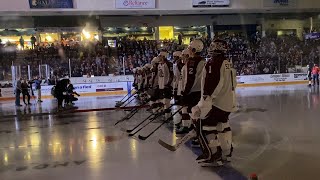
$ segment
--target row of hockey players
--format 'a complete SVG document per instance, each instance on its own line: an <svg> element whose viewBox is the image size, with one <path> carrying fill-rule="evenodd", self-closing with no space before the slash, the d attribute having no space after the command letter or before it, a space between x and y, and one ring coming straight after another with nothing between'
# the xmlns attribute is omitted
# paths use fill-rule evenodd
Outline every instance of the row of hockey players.
<svg viewBox="0 0 320 180"><path fill-rule="evenodd" d="M146 65L142 68L137 68L135 75L135 84L138 91L145 92L150 95L150 104L154 113L162 104L165 118L171 117L170 101L174 95L175 103L182 106L181 122L177 124L176 136L184 135L192 131L196 131L196 136L192 143L199 144L202 150L203 154L196 159L203 166L218 165L222 165L224 161L229 161L233 151L232 142L232 134L229 122L229 114L237 110L235 94L236 80L236 75L231 62L226 58L227 44L224 40L215 39L210 45L207 50L209 57L207 61L199 55L205 49L202 40L195 40L190 43L189 47L181 52L177 51L173 53L173 64L167 60L168 53L164 51L160 52L159 56L154 58L151 63Z"/></svg>

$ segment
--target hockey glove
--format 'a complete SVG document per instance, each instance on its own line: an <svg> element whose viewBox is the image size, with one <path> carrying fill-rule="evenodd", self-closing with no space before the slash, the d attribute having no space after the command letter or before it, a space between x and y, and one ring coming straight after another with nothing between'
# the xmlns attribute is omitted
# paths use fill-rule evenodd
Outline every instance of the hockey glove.
<svg viewBox="0 0 320 180"><path fill-rule="evenodd" d="M200 100L197 105L201 110L201 114L200 117L201 119L205 119L209 112L212 108L212 98L211 100L210 96L203 96Z"/></svg>
<svg viewBox="0 0 320 180"><path fill-rule="evenodd" d="M191 113L189 114L191 119L192 119L194 123L199 119L200 119L201 114L201 110L198 106L194 106L191 110Z"/></svg>

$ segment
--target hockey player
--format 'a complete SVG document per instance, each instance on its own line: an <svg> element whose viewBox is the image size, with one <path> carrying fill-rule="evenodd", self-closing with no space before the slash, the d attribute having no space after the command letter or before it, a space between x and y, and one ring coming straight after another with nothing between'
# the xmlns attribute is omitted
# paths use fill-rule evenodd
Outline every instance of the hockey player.
<svg viewBox="0 0 320 180"><path fill-rule="evenodd" d="M151 74L150 70L151 68L151 64L145 64L143 68L142 69L143 83L144 81L143 86L143 91L141 95L141 97L143 101L148 99L150 98L148 94L150 80L151 78Z"/></svg>
<svg viewBox="0 0 320 180"><path fill-rule="evenodd" d="M137 69L135 68L132 70L134 79L132 87L133 86L136 90L137 88Z"/></svg>
<svg viewBox="0 0 320 180"><path fill-rule="evenodd" d="M143 89L143 85L144 81L143 76L143 71L141 67L138 67L137 70L137 91L140 93Z"/></svg>
<svg viewBox="0 0 320 180"><path fill-rule="evenodd" d="M231 112L235 112L237 110L235 94L236 80L236 73L232 67L232 63L228 60L226 58L225 54L227 50L227 43L222 40L214 40L208 49L208 53L211 57L208 61L202 73L202 81L201 85L202 91L202 96L200 101L196 106L192 108L192 119L197 119L196 124L197 133L199 133L199 138L203 154L198 157L197 160L203 166L213 166L222 165L223 160L230 160L233 150L232 143L232 133L228 119Z"/></svg>
<svg viewBox="0 0 320 180"><path fill-rule="evenodd" d="M201 94L201 73L203 69L205 64L205 60L200 55L204 47L203 41L199 40L193 40L190 44L188 48L190 55L184 68L183 73L184 89L182 95L182 103L184 107L183 106L182 112L181 127L176 131L176 135L182 135L188 133L191 129L192 131L192 122L190 118L189 113L191 112L191 108L197 104L200 100Z"/></svg>
<svg viewBox="0 0 320 180"><path fill-rule="evenodd" d="M174 81L173 79L174 96L175 104L179 104L179 100L181 96L182 86L182 78L181 71L184 64L183 64L181 59L182 55L182 53L181 51L177 51L173 53L173 65Z"/></svg>
<svg viewBox="0 0 320 180"><path fill-rule="evenodd" d="M150 106L154 114L156 110L161 104L159 101L159 91L158 74L158 68L160 60L160 58L155 56L151 62L151 67L152 65L151 72L151 78L149 83L150 89L148 93L151 97L150 98Z"/></svg>
<svg viewBox="0 0 320 180"><path fill-rule="evenodd" d="M172 92L173 72L173 67L172 63L167 60L168 53L164 51L161 51L159 55L160 62L158 66L158 81L160 94L162 101L164 105L165 118L168 119L171 115L170 103L172 96Z"/></svg>

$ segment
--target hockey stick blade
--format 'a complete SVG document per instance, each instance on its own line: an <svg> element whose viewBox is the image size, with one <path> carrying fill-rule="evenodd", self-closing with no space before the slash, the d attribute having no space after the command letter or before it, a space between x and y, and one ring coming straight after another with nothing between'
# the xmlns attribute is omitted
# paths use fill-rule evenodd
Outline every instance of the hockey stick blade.
<svg viewBox="0 0 320 180"><path fill-rule="evenodd" d="M145 140L149 137L145 136L147 137L139 135L138 134L138 138L141 140Z"/></svg>
<svg viewBox="0 0 320 180"><path fill-rule="evenodd" d="M128 134L129 137L130 135L130 137L135 135L135 133L133 134Z"/></svg>
<svg viewBox="0 0 320 180"><path fill-rule="evenodd" d="M176 146L173 146L166 143L160 139L159 138L158 142L161 146L169 150L170 151L176 151L177 150Z"/></svg>
<svg viewBox="0 0 320 180"><path fill-rule="evenodd" d="M137 128L135 128L131 130L127 130L128 134L129 132L130 134L127 135L130 136L130 137L135 135L135 134L139 132L145 127L153 121L158 117L160 116L158 115L157 114L154 118L150 119L150 121L145 125L136 131L137 132L132 133L130 132L132 132ZM146 120L148 120L147 118Z"/></svg>
<svg viewBox="0 0 320 180"><path fill-rule="evenodd" d="M149 119L151 120L157 117L158 117L158 115L153 113L151 114L146 118L144 118L146 119L142 121L132 129L127 130L127 131L125 132L130 133L136 129L142 124ZM154 117L151 119L150 119L153 115ZM158 110L161 108L156 109Z"/></svg>
<svg viewBox="0 0 320 180"><path fill-rule="evenodd" d="M188 141L197 134L196 133L193 129L192 131L191 131L180 139L175 145L170 145L166 143L160 139L159 139L158 143L165 148L171 151L176 151L181 145L186 143Z"/></svg>
<svg viewBox="0 0 320 180"><path fill-rule="evenodd" d="M146 136L142 136L140 135L138 136L140 140L145 140L151 136L153 134L160 128L165 124L169 122L170 118L171 118L176 114L182 109L182 107L179 109L168 118L164 121L150 133Z"/></svg>

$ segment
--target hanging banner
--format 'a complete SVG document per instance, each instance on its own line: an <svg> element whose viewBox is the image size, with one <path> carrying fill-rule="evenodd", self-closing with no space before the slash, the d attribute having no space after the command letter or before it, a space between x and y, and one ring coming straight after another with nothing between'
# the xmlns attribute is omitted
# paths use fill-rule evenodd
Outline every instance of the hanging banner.
<svg viewBox="0 0 320 180"><path fill-rule="evenodd" d="M116 9L154 9L156 8L155 1L156 0L116 0L115 5L116 5Z"/></svg>
<svg viewBox="0 0 320 180"><path fill-rule="evenodd" d="M225 7L230 6L230 0L193 0L192 3L193 7Z"/></svg>
<svg viewBox="0 0 320 180"><path fill-rule="evenodd" d="M296 0L263 0L263 3L264 7L280 8L296 7L297 3Z"/></svg>
<svg viewBox="0 0 320 180"><path fill-rule="evenodd" d="M29 4L31 9L46 9L63 8L73 8L73 0L29 0Z"/></svg>

